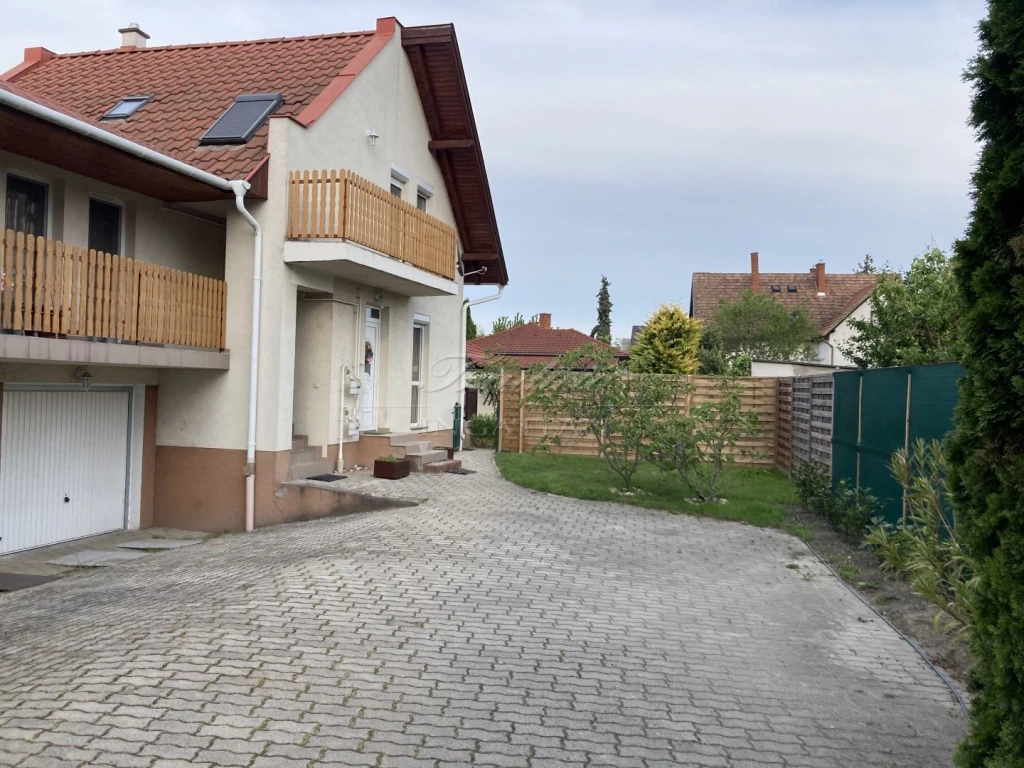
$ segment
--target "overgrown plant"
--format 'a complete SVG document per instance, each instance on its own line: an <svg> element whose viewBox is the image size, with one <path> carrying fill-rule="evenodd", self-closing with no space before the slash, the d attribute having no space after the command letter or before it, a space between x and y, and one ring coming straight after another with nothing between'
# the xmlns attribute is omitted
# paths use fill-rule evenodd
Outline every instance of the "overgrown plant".
<svg viewBox="0 0 1024 768"><path fill-rule="evenodd" d="M900 526L879 522L867 537L864 543L881 558L883 569L905 576L913 590L933 603L939 610L934 621L936 631L962 636L970 630L977 584L977 571L960 539L947 486L948 464L938 441L916 440L909 454L903 450L897 451L890 462L890 472L903 489L905 501L905 521Z"/></svg>
<svg viewBox="0 0 1024 768"><path fill-rule="evenodd" d="M740 394L742 390L734 380L724 379L718 384L722 398L715 402L706 402L691 407L688 414L671 416L656 424L649 443L645 447L645 455L650 462L664 471L673 472L680 477L694 497L703 502L715 500L719 494L723 472L727 464L734 462L737 455L748 453L741 445L741 441L759 435L757 415L743 410Z"/></svg>
<svg viewBox="0 0 1024 768"><path fill-rule="evenodd" d="M572 438L590 435L596 440L599 454L621 479L626 492L633 492L633 478L644 458L646 445L659 422L668 416L683 385L678 381L665 376L631 373L620 366L607 347L588 346L559 358L554 368L535 375L533 391L527 395L527 400L541 410L547 423L563 422ZM563 445L563 433L544 435L541 446Z"/></svg>
<svg viewBox="0 0 1024 768"><path fill-rule="evenodd" d="M491 414L475 414L470 421L470 433L474 443L479 447L494 447L497 433L497 421L495 415Z"/></svg>
<svg viewBox="0 0 1024 768"><path fill-rule="evenodd" d="M793 476L803 505L822 518L833 528L849 537L859 538L869 527L878 510L878 501L868 490L853 487L843 478L833 488L829 473L822 467L812 462L804 462L795 469Z"/></svg>

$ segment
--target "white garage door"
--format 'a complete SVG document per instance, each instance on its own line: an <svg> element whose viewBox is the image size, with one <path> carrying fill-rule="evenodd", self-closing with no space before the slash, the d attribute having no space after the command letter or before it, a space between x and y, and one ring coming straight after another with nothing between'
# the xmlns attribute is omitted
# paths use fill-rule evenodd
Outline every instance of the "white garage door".
<svg viewBox="0 0 1024 768"><path fill-rule="evenodd" d="M0 430L0 554L31 548L124 528L126 521L126 488L129 451L130 392L122 390L62 391L4 389Z"/></svg>

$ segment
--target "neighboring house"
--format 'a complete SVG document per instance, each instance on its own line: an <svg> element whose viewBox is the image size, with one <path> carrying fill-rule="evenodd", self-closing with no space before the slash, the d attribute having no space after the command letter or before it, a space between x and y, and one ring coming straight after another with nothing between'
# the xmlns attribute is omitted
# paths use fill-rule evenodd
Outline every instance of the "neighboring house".
<svg viewBox="0 0 1024 768"><path fill-rule="evenodd" d="M563 355L591 346L608 349L617 360L623 361L628 360L629 354L616 347L595 339L575 329L551 328L551 313L540 313L536 323L529 323L500 332L477 338L466 343L466 364L470 369L482 366L496 360L507 361L507 370L517 370L531 368L537 365L549 366ZM471 386L467 393L467 418L476 413L493 413L493 404L488 404L475 392L476 388ZM469 378L472 386L474 376L470 373Z"/></svg>
<svg viewBox="0 0 1024 768"><path fill-rule="evenodd" d="M816 346L819 363L840 367L854 364L840 351L840 346L854 335L849 319L866 319L870 317L869 299L877 280L875 275L862 273L828 274L823 261L803 273L760 273L759 256L755 251L751 255L751 271L747 273L693 273L689 315L707 322L723 302L739 300L747 290L770 296L790 310L802 305L822 335Z"/></svg>
<svg viewBox="0 0 1024 768"><path fill-rule="evenodd" d="M296 38L150 48L138 27L125 27L118 49L77 54L27 48L24 61L0 77L0 195L5 201L4 243L0 255L0 553L110 530L158 525L205 531L237 530L329 513L339 497L286 483L337 467L341 445L345 466L451 443L454 408L464 389L463 283L505 285L507 273L458 45L452 25L406 27L386 17L371 31Z"/></svg>

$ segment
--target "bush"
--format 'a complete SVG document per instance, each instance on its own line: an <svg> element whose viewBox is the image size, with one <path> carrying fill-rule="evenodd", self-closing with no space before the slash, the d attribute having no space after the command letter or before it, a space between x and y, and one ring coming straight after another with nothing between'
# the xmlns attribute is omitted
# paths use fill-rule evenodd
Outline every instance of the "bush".
<svg viewBox="0 0 1024 768"><path fill-rule="evenodd" d="M859 538L869 527L878 510L878 503L868 490L851 487L845 479L841 480L833 487L829 473L818 465L811 462L805 462L794 470L793 476L803 505L823 518L831 527L849 537Z"/></svg>
<svg viewBox="0 0 1024 768"><path fill-rule="evenodd" d="M479 447L485 448L494 446L497 433L497 422L496 417L492 414L475 414L470 421L470 433L474 444Z"/></svg>
<svg viewBox="0 0 1024 768"><path fill-rule="evenodd" d="M639 467L656 424L671 415L676 397L689 386L669 377L652 374L631 374L621 369L608 348L589 346L559 358L555 368L539 375L528 399L544 412L546 421L565 420L571 433L591 435L597 443L599 454L621 479L626 493L633 490L632 479ZM544 435L542 445L562 445L562 434Z"/></svg>
<svg viewBox="0 0 1024 768"><path fill-rule="evenodd" d="M645 458L664 471L675 473L682 479L691 493L701 501L710 501L717 497L725 464L734 462L737 454L742 455L747 451L738 447L741 440L760 434L756 413L743 412L739 386L729 380L723 380L718 387L725 397L720 401L703 403L692 407L688 415L672 416L657 424L646 447Z"/></svg>
<svg viewBox="0 0 1024 768"><path fill-rule="evenodd" d="M977 585L977 570L958 538L955 519L946 484L948 466L939 443L917 440L909 455L903 449L894 454L890 466L891 472L904 490L906 502L906 522L897 526L878 521L865 540L865 545L880 557L883 569L905 576L913 590L933 603L939 610L934 619L935 630L960 636L970 630Z"/></svg>

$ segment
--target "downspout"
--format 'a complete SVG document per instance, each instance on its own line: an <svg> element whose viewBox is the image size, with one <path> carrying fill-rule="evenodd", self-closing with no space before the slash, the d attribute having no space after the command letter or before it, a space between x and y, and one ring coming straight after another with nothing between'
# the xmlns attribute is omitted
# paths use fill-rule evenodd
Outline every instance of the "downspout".
<svg viewBox="0 0 1024 768"><path fill-rule="evenodd" d="M466 337L467 315L469 307L497 300L503 295L505 285L499 285L496 293L491 295L476 299L463 302L461 329L462 348L460 380L460 391L461 411L464 420L465 416L466 372L466 346L467 342Z"/></svg>
<svg viewBox="0 0 1024 768"><path fill-rule="evenodd" d="M262 271L262 234L259 222L245 209L244 196L250 185L244 181L234 181L229 183L235 195L236 209L252 228L254 233L252 304L249 393L245 474L245 532L254 531L256 426L260 339L260 310Z"/></svg>

